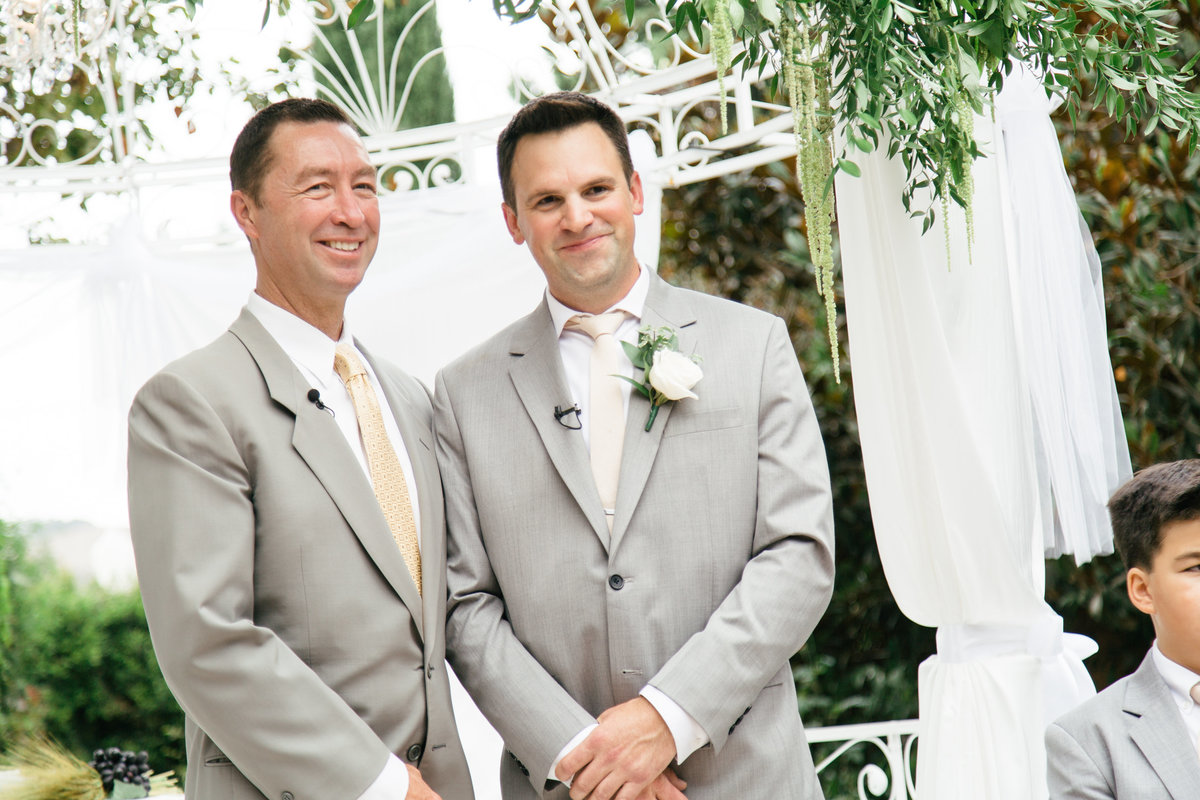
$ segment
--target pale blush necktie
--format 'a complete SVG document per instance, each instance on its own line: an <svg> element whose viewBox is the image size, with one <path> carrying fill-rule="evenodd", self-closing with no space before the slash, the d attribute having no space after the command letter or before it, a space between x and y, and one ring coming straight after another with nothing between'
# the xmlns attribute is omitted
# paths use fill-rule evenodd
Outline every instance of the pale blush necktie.
<svg viewBox="0 0 1200 800"><path fill-rule="evenodd" d="M587 408L591 467L610 531L613 525L625 426L624 411L624 399L619 374L623 354L621 344L614 335L626 316L625 312L616 311L598 315L575 315L567 323L566 328L584 331L594 340L589 366L589 399Z"/></svg>
<svg viewBox="0 0 1200 800"><path fill-rule="evenodd" d="M339 345L336 350L334 368L348 390L353 403L375 495L419 593L422 589L421 561L414 516L404 471L387 434L378 400L368 380L364 365L353 349L346 345Z"/></svg>
<svg viewBox="0 0 1200 800"><path fill-rule="evenodd" d="M1194 702L1198 705L1200 705L1200 681L1190 688L1189 693ZM1199 737L1196 743L1197 754L1200 756L1200 739Z"/></svg>

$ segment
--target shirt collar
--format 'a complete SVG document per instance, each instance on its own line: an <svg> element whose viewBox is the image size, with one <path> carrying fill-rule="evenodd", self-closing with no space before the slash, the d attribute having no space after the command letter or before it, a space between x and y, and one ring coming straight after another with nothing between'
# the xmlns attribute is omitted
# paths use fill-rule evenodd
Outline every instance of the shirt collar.
<svg viewBox="0 0 1200 800"><path fill-rule="evenodd" d="M267 300L255 292L251 292L246 308L253 314L294 363L321 377L332 371L336 346L344 342L353 346L352 337L347 322L343 321L341 337L336 343L323 332L297 316Z"/></svg>
<svg viewBox="0 0 1200 800"><path fill-rule="evenodd" d="M635 283L624 297L607 309L605 313L616 310L623 310L638 322L642 318L649 287L648 268L639 264L639 275ZM580 312L565 305L551 294L547 288L546 297L549 309L555 328L556 336L561 336L564 327L571 318Z"/></svg>
<svg viewBox="0 0 1200 800"><path fill-rule="evenodd" d="M1154 665L1170 690L1173 697L1182 710L1188 709L1195 704L1190 695L1190 688L1200 681L1200 676L1183 666L1166 657L1160 650L1156 641L1151 649Z"/></svg>

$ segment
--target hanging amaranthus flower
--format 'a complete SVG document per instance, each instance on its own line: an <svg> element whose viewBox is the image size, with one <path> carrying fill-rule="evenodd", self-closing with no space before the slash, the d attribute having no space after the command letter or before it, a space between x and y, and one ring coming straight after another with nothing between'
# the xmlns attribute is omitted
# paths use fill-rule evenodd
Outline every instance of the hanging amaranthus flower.
<svg viewBox="0 0 1200 800"><path fill-rule="evenodd" d="M828 62L817 60L810 36L811 23L806 19L791 23L785 22L779 32L783 53L782 73L792 113L797 155L797 178L801 188L810 254L814 267L818 291L824 302L835 380L840 384L840 365L836 319L832 241L832 223L834 219L834 197L829 181L833 168L832 116L829 104L830 74Z"/></svg>
<svg viewBox="0 0 1200 800"><path fill-rule="evenodd" d="M710 21L712 39L711 50L717 77L719 93L719 107L722 136L726 135L728 130L727 117L727 95L725 77L732 64L733 36L733 23L730 14L730 3L737 3L737 0L705 0ZM738 12L742 11L738 6Z"/></svg>

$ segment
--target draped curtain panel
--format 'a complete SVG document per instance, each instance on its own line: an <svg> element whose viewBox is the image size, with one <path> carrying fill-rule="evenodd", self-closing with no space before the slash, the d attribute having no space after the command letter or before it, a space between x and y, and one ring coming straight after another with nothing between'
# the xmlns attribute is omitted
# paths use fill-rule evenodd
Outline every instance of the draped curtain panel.
<svg viewBox="0 0 1200 800"><path fill-rule="evenodd" d="M901 165L878 153L860 159L862 179L837 176L838 210L855 399L874 525L887 580L904 614L921 625L938 627L938 651L919 670L921 724L916 787L922 800L1038 798L1047 796L1042 735L1047 722L1095 692L1081 659L1095 650L1090 640L1062 632L1062 621L1044 601L1044 554L1067 551L1083 562L1113 546L1103 502L1131 472L1107 352L1098 263L1063 169L1044 94L1036 81L1013 81L1006 88L996 119L976 118L976 130L988 158L975 162L975 239L968 255L964 215L954 207L947 235L940 221L924 236L898 203L905 176Z"/></svg>

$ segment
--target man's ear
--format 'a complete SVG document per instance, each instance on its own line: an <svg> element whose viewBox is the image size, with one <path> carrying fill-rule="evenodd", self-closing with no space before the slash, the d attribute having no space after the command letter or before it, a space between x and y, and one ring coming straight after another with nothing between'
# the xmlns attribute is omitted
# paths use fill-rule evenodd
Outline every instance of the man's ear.
<svg viewBox="0 0 1200 800"><path fill-rule="evenodd" d="M1134 567L1127 570L1126 581L1127 593L1132 604L1139 610L1148 615L1154 616L1155 611L1154 603L1148 580L1149 576L1147 571L1139 567Z"/></svg>
<svg viewBox="0 0 1200 800"><path fill-rule="evenodd" d="M248 238L253 241L258 238L256 222L256 208L252 200L241 190L236 190L231 193L230 202L231 211L239 227Z"/></svg>
<svg viewBox="0 0 1200 800"><path fill-rule="evenodd" d="M637 215L642 213L644 209L644 192L641 179L639 174L635 170L631 175L629 183L630 189L633 201L633 213Z"/></svg>
<svg viewBox="0 0 1200 800"><path fill-rule="evenodd" d="M524 244L525 239L518 225L517 214L507 203L502 203L502 210L507 228L515 244L519 245Z"/></svg>

